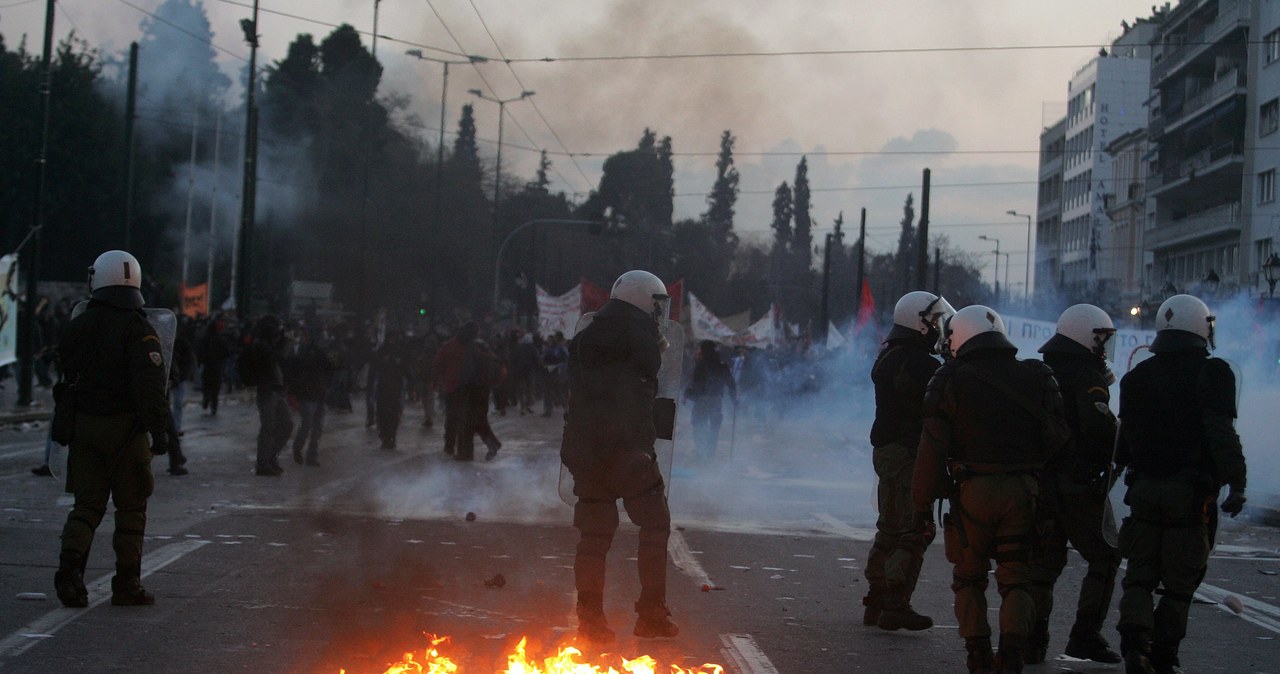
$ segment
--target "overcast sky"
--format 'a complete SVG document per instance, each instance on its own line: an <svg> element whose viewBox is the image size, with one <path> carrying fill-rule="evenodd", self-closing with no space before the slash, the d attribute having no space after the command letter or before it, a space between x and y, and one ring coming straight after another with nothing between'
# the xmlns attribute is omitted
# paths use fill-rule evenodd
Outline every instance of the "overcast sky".
<svg viewBox="0 0 1280 674"><path fill-rule="evenodd" d="M720 133L727 128L736 136L736 163L742 179L736 229L745 237L767 233L773 191L781 180L791 181L802 153L809 157L816 242L842 209L851 240L856 234L859 208L868 208L869 246L884 249L894 245L904 197L911 191L919 204L921 169L932 169L931 224L961 248L988 253L991 247L977 236L998 237L1011 262L1015 289L1025 262L1026 220L1006 215L1007 209L1034 214L1038 136L1044 125L1064 112L1069 77L1121 32L1121 21L1150 16L1151 0L768 0L381 0L377 54L387 68L382 90L406 93L427 138L437 137L442 67L404 55L415 47L432 57L457 58L445 52L532 61L451 67L446 130L454 130L458 108L467 100L475 102L483 153L492 156L497 135L497 106L469 96L469 88L507 99L526 89L538 92L532 100L507 105L503 170L532 176L538 147L552 153L554 189L582 195L597 184L603 155L633 146L646 126L672 138L676 156L676 217L694 217L705 209ZM348 22L364 33L372 31L374 0L261 0L259 63L279 59L298 32L326 35L334 24ZM107 54L122 52L140 33L139 24L161 0L58 0L56 29L60 37L72 29ZM212 24L221 64L237 83L248 52L238 25L253 0L203 0ZM29 48L38 48L45 1L0 0L0 30L12 46L27 32ZM729 54L753 55L688 58L577 58Z"/></svg>

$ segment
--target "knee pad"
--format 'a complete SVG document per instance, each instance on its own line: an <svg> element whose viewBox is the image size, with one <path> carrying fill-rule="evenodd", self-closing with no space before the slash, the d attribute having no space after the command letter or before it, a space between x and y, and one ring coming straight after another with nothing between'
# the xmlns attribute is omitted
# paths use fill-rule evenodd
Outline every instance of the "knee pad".
<svg viewBox="0 0 1280 674"><path fill-rule="evenodd" d="M986 574L979 576L965 576L953 575L952 589L954 593L966 589L973 589L979 592L985 592L989 582Z"/></svg>
<svg viewBox="0 0 1280 674"><path fill-rule="evenodd" d="M623 504L631 521L643 530L660 530L666 535L670 529L671 519L668 504L660 487L636 497L624 499ZM617 514L615 509L614 513L615 527Z"/></svg>
<svg viewBox="0 0 1280 674"><path fill-rule="evenodd" d="M579 499L574 508L574 526L581 531L583 536L603 536L611 539L618 526L619 522L616 503L608 500Z"/></svg>

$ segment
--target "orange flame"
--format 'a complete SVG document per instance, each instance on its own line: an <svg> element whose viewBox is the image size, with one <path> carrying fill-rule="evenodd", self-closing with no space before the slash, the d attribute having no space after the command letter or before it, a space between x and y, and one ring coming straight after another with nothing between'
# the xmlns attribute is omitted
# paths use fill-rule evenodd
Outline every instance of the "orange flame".
<svg viewBox="0 0 1280 674"><path fill-rule="evenodd" d="M527 637L521 639L513 651L507 657L506 674L656 674L657 661L649 655L641 655L633 659L620 658L619 668L579 662L584 653L572 646L561 647L555 655L541 659L541 664L527 656ZM456 674L459 666L438 651L437 646L448 641L448 637L439 637L427 634L431 645L424 650L422 663L414 659L414 653L405 653L403 661L390 664L383 674ZM696 668L687 669L669 664L670 674L723 674L724 669L721 665L708 663ZM338 674L347 674L343 668Z"/></svg>

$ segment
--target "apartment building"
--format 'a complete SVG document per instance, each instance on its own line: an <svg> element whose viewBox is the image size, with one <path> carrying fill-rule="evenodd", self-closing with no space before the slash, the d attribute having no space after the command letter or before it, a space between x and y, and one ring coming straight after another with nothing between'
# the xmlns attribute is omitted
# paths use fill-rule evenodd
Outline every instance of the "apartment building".
<svg viewBox="0 0 1280 674"><path fill-rule="evenodd" d="M1227 291L1249 283L1250 262L1241 258L1254 206L1267 207L1274 201L1274 169L1251 158L1259 130L1251 110L1256 106L1249 82L1258 80L1249 38L1255 8L1273 3L1244 0L1193 0L1182 2L1164 17L1152 46L1151 95L1148 135L1153 151L1147 182L1148 211L1152 219L1144 245L1153 254L1148 283L1156 301L1173 290L1204 294L1211 291L1205 280L1212 269Z"/></svg>
<svg viewBox="0 0 1280 674"><path fill-rule="evenodd" d="M1041 137L1040 197L1037 218L1038 245L1037 250L1037 292L1050 289L1071 300L1099 302L1102 297L1115 299L1126 275L1123 253L1115 249L1120 239L1108 213L1108 197L1116 192L1112 182L1112 157L1104 150L1116 139L1146 127L1147 119L1146 103L1150 90L1150 42L1155 34L1155 24L1144 19L1131 26L1126 25L1124 34L1081 68L1069 82L1067 115L1061 122L1047 128ZM1052 155L1055 150L1061 153L1061 188L1052 183L1057 166ZM1058 126L1062 127L1062 144L1057 146Z"/></svg>

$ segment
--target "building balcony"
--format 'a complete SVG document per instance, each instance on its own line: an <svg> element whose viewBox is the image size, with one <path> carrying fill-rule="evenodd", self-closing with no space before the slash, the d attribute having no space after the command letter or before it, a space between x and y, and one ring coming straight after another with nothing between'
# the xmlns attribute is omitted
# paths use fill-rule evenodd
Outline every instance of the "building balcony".
<svg viewBox="0 0 1280 674"><path fill-rule="evenodd" d="M1231 139L1202 150L1191 157L1149 177L1147 184L1147 196L1157 198L1175 188L1180 188L1190 197L1192 192L1203 190L1215 191L1229 189L1233 184L1238 191L1244 162L1242 141Z"/></svg>
<svg viewBox="0 0 1280 674"><path fill-rule="evenodd" d="M1208 86L1190 97L1181 105L1174 108L1163 107L1159 118L1153 118L1149 132L1152 138L1158 138L1167 133L1172 133L1231 97L1237 95L1242 96L1246 95L1246 83L1244 73L1237 69L1233 69Z"/></svg>
<svg viewBox="0 0 1280 674"><path fill-rule="evenodd" d="M1214 238L1229 234L1239 234L1241 227L1241 202L1232 203L1201 211L1177 220L1157 221L1155 228L1146 234L1146 247L1155 251L1161 251L1192 243L1204 239Z"/></svg>
<svg viewBox="0 0 1280 674"><path fill-rule="evenodd" d="M1153 86L1170 76L1181 66L1191 61L1234 30L1247 27L1250 21L1252 0L1222 0L1219 4L1219 12L1217 18L1193 35L1188 35L1181 45L1166 45L1164 53L1153 58L1151 77Z"/></svg>

